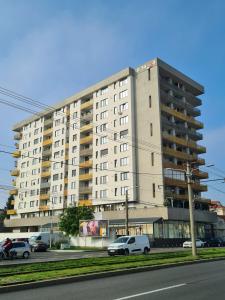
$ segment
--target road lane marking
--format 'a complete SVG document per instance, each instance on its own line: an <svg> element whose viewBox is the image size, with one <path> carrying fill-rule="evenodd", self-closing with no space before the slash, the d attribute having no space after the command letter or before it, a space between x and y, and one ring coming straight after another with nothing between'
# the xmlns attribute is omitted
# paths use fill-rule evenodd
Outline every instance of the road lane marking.
<svg viewBox="0 0 225 300"><path fill-rule="evenodd" d="M132 294L134 295L126 296L121 298L117 298L113 300L122 300L129 299L142 296L145 295L151 294L154 293L163 291L176 288L183 286L187 285L185 284L187 283L184 283L180 284L167 287L154 290L152 290L150 291L137 294Z"/></svg>

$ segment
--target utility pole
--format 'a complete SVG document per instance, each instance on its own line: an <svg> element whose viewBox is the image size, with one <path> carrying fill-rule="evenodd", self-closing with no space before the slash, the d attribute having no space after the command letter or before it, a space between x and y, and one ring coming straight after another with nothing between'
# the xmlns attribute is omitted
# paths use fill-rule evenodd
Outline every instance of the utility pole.
<svg viewBox="0 0 225 300"><path fill-rule="evenodd" d="M197 255L196 246L195 229L194 214L193 199L191 183L191 175L190 164L191 163L187 162L187 169L186 174L187 178L188 192L189 205L190 223L190 231L191 235L192 249L192 255L195 256Z"/></svg>
<svg viewBox="0 0 225 300"><path fill-rule="evenodd" d="M126 235L129 235L129 229L128 224L129 220L128 211L128 188L126 191L125 209L125 223Z"/></svg>

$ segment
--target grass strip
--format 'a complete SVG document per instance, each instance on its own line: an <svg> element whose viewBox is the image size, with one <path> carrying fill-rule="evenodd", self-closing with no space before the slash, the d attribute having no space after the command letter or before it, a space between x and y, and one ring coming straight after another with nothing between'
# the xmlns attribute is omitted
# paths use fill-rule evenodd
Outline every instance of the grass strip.
<svg viewBox="0 0 225 300"><path fill-rule="evenodd" d="M38 263L27 265L13 267L14 273L0 277L0 286L25 282L32 282L42 280L53 279L73 276L78 275L82 275L106 271L110 271L131 268L147 266L163 265L195 260L191 255L191 251L179 251L181 252L151 254L146 256L142 255L123 257L90 258L72 260L60 262ZM204 249L199 251L198 252L198 259L204 259L224 257L225 259L225 249ZM5 270L0 268L0 272ZM8 266L6 269L9 271Z"/></svg>

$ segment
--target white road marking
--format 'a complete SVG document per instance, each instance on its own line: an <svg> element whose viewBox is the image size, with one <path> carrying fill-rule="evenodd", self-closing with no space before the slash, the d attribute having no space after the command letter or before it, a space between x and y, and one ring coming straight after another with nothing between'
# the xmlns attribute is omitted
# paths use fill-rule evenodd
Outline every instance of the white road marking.
<svg viewBox="0 0 225 300"><path fill-rule="evenodd" d="M142 296L145 295L146 295L158 292L167 290L180 287L183 286L187 285L185 284L187 283L184 283L180 284L167 287L154 290L146 292L141 293L128 296L126 296L121 298L117 298L113 300L122 300L129 299Z"/></svg>

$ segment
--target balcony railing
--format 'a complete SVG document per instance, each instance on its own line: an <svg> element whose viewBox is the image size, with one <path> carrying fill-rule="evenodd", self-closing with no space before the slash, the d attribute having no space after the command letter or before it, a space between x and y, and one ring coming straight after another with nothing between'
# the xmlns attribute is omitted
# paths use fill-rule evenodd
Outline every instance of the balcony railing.
<svg viewBox="0 0 225 300"><path fill-rule="evenodd" d="M14 209L9 209L11 210L7 210L7 215L16 215L17 213L18 212Z"/></svg>
<svg viewBox="0 0 225 300"><path fill-rule="evenodd" d="M51 165L51 161L42 161L42 167L50 167Z"/></svg>
<svg viewBox="0 0 225 300"><path fill-rule="evenodd" d="M12 151L12 156L15 158L20 158L21 156L21 151L17 150L13 152Z"/></svg>
<svg viewBox="0 0 225 300"><path fill-rule="evenodd" d="M50 170L48 171L44 171L41 173L41 177L50 177L51 175L51 171Z"/></svg>
<svg viewBox="0 0 225 300"><path fill-rule="evenodd" d="M22 133L19 133L19 132L15 134L14 137L15 140L21 140L22 138Z"/></svg>
<svg viewBox="0 0 225 300"><path fill-rule="evenodd" d="M85 161L79 164L79 167L82 168L91 168L93 165L93 161L91 160L87 160L89 161Z"/></svg>
<svg viewBox="0 0 225 300"><path fill-rule="evenodd" d="M79 189L79 193L82 194L92 194L92 187L80 187Z"/></svg>
<svg viewBox="0 0 225 300"><path fill-rule="evenodd" d="M51 145L52 143L52 138L48 139L47 139L43 141L43 146Z"/></svg>
<svg viewBox="0 0 225 300"><path fill-rule="evenodd" d="M93 100L91 100L86 102L82 104L81 104L80 108L81 110L88 109L92 107L93 107Z"/></svg>
<svg viewBox="0 0 225 300"><path fill-rule="evenodd" d="M46 205L40 205L39 208L40 211L46 211L50 210L50 207Z"/></svg>
<svg viewBox="0 0 225 300"><path fill-rule="evenodd" d="M9 194L12 195L18 195L18 189L13 189L9 191Z"/></svg>
<svg viewBox="0 0 225 300"><path fill-rule="evenodd" d="M197 156L195 155L191 155L184 152L178 151L174 149L167 147L163 147L163 153L166 155L182 159L188 161L193 161L197 159Z"/></svg>
<svg viewBox="0 0 225 300"><path fill-rule="evenodd" d="M80 131L81 133L91 131L93 130L93 124L89 124L82 126L80 129Z"/></svg>
<svg viewBox="0 0 225 300"><path fill-rule="evenodd" d="M43 134L44 136L52 134L53 130L53 128L49 128L49 129L44 130Z"/></svg>
<svg viewBox="0 0 225 300"><path fill-rule="evenodd" d="M19 176L20 173L18 169L15 169L11 171L11 176Z"/></svg>
<svg viewBox="0 0 225 300"><path fill-rule="evenodd" d="M87 148L85 149L81 149L80 152L80 156L89 156L93 154L93 148Z"/></svg>
<svg viewBox="0 0 225 300"><path fill-rule="evenodd" d="M80 139L80 144L91 144L93 141L93 135L89 135L89 136L84 137Z"/></svg>
<svg viewBox="0 0 225 300"><path fill-rule="evenodd" d="M90 199L86 200L79 200L78 205L81 206L92 206L92 200Z"/></svg>
<svg viewBox="0 0 225 300"><path fill-rule="evenodd" d="M40 198L38 199L43 200L48 200L50 198L50 194L48 193L44 193L46 194L40 194Z"/></svg>
<svg viewBox="0 0 225 300"><path fill-rule="evenodd" d="M91 173L86 173L88 174L83 174L79 175L79 180L81 181L85 181L92 180L93 174Z"/></svg>

